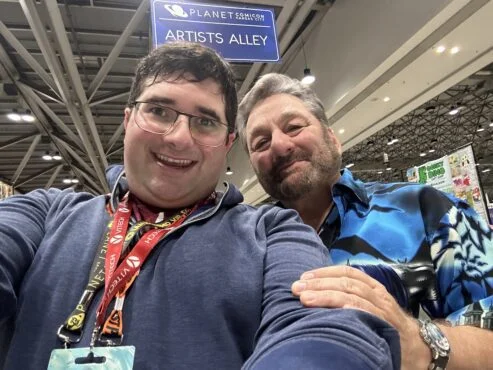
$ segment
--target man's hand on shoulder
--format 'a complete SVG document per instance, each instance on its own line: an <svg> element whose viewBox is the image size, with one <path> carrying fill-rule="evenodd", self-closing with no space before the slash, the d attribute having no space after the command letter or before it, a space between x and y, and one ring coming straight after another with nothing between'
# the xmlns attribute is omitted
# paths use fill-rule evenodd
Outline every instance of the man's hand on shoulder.
<svg viewBox="0 0 493 370"><path fill-rule="evenodd" d="M359 270L351 267L342 265L340 266L332 266L306 272L292 286L292 291L295 296L299 296L302 304L308 307L343 308L359 309L372 314L388 322L398 330L401 341L402 369L427 369L431 361L431 351L421 339L419 333L419 326L416 320L403 311L394 298L381 283Z"/></svg>

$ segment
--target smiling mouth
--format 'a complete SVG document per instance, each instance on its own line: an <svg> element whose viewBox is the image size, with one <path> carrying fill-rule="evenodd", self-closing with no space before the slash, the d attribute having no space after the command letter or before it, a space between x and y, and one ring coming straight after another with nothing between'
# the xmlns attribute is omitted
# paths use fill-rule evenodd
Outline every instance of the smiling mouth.
<svg viewBox="0 0 493 370"><path fill-rule="evenodd" d="M177 159L165 156L160 154L154 153L154 156L157 161L159 165L165 166L184 169L189 168L195 164L196 162L191 160L185 159Z"/></svg>

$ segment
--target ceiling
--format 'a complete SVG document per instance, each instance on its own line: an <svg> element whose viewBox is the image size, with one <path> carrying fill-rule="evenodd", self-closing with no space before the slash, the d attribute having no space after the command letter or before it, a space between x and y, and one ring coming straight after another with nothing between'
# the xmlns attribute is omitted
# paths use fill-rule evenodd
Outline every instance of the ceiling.
<svg viewBox="0 0 493 370"><path fill-rule="evenodd" d="M343 157L343 165L354 164L351 171L364 180L377 181L407 181L406 174L407 169L444 156L468 144L472 144L478 167L478 171L484 192L493 195L493 64L491 64L436 96L379 131L344 152ZM387 153L388 163L384 163L384 153ZM389 146L389 141L399 140ZM375 104L381 103L375 100Z"/></svg>
<svg viewBox="0 0 493 370"><path fill-rule="evenodd" d="M103 170L111 163L122 163L123 133L122 116L137 61L149 52L149 6L147 0L2 0L0 7L0 180L15 187L16 191L22 193L38 188L57 187L70 187L95 193L108 192ZM330 7L332 1L312 0L247 0L243 1L207 1L214 4L271 7L276 14L276 26L281 55L288 56L294 40L310 30ZM261 63L233 63L238 89L243 94L266 66ZM20 114L31 113L36 117L33 122L13 122L6 117L15 110ZM48 161L41 158L46 154L60 154L61 159Z"/></svg>

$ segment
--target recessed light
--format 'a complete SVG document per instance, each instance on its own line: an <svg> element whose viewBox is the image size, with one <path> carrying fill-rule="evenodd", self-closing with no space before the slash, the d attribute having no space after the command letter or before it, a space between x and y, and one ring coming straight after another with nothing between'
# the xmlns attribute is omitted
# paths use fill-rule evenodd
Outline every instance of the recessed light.
<svg viewBox="0 0 493 370"><path fill-rule="evenodd" d="M446 49L447 48L443 45L439 45L439 46L435 48L435 52L439 54L443 53Z"/></svg>
<svg viewBox="0 0 493 370"><path fill-rule="evenodd" d="M425 154L427 153L423 152L418 155L421 157L423 157L427 155Z"/></svg>
<svg viewBox="0 0 493 370"><path fill-rule="evenodd" d="M387 96L383 98L383 101L386 102L390 101L390 97Z"/></svg>
<svg viewBox="0 0 493 370"><path fill-rule="evenodd" d="M450 54L455 54L459 52L460 50L461 49L457 46L455 46L450 49Z"/></svg>
<svg viewBox="0 0 493 370"><path fill-rule="evenodd" d="M346 129L342 128L338 130L339 134L342 134L346 131L344 130Z"/></svg>

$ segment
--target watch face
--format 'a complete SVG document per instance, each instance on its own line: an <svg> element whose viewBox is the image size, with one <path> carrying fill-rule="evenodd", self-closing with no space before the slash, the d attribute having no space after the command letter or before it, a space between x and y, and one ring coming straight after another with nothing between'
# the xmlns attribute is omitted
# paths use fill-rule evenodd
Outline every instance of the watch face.
<svg viewBox="0 0 493 370"><path fill-rule="evenodd" d="M427 330L429 335L432 342L437 348L440 352L445 352L445 354L449 351L450 347L449 343L447 339L436 325L432 324L428 324L427 326Z"/></svg>

